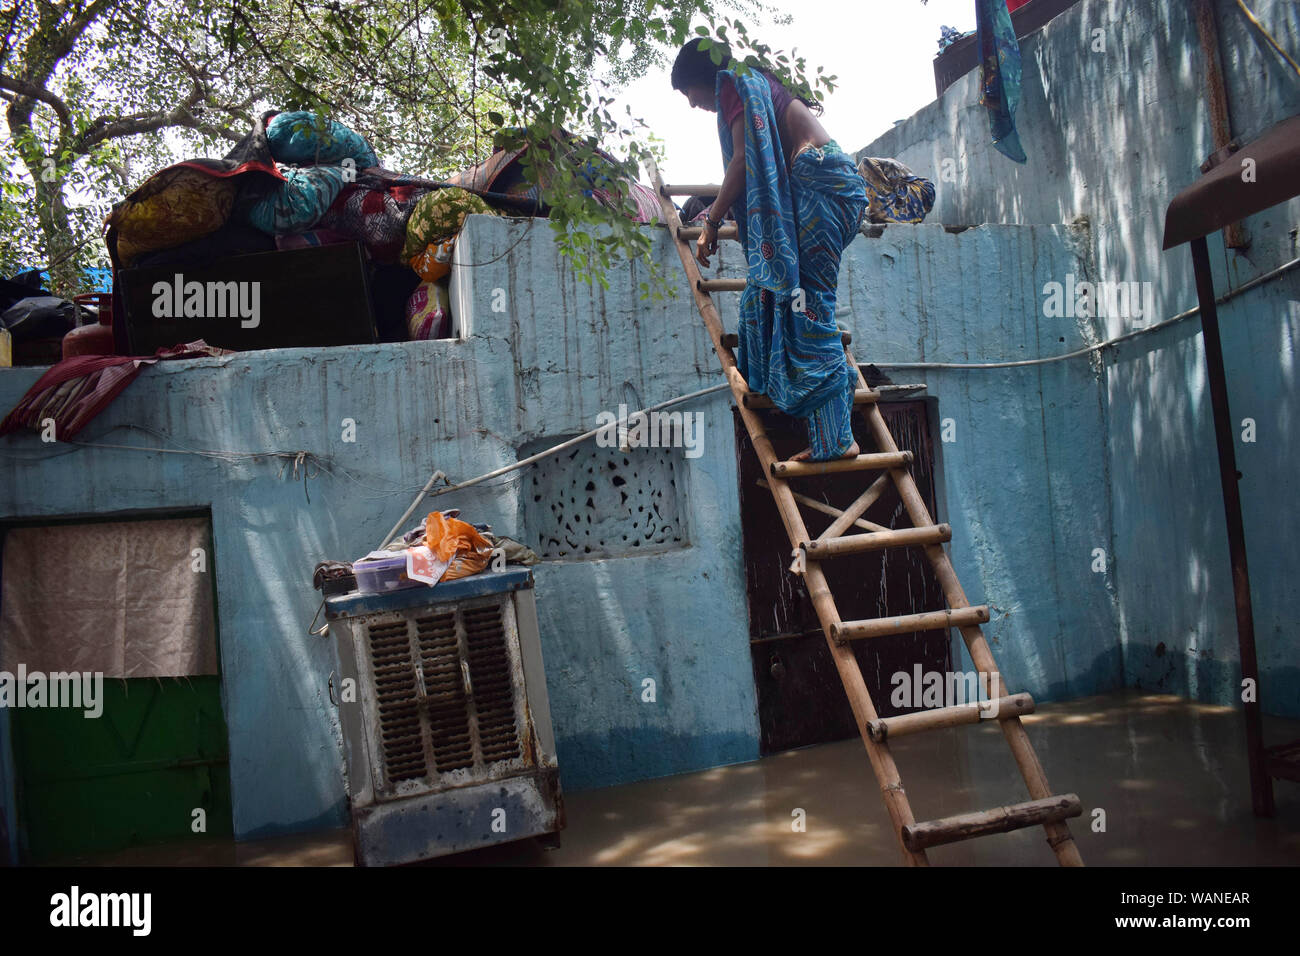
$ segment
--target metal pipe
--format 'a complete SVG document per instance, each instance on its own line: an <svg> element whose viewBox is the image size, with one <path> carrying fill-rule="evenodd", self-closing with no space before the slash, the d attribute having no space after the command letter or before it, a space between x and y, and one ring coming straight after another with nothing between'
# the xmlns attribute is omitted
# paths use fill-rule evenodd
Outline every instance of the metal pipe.
<svg viewBox="0 0 1300 956"><path fill-rule="evenodd" d="M1254 699L1244 703L1244 712L1253 810L1256 816L1272 817L1274 810L1272 783L1265 770L1259 696L1259 681L1245 535L1240 503L1239 474L1235 460L1234 429L1229 407L1219 327L1207 241L1204 235L1191 241L1195 278L1200 305L1207 376L1212 406L1231 565L1232 583L1235 603L1242 678L1254 683Z"/></svg>
<svg viewBox="0 0 1300 956"><path fill-rule="evenodd" d="M1216 11L1212 0L1197 0L1195 14L1198 33L1205 64L1205 85L1215 152L1222 150L1232 142L1230 110L1221 58L1221 45ZM1249 246L1249 239L1241 222L1233 222L1224 229L1225 244L1231 249L1241 249Z"/></svg>

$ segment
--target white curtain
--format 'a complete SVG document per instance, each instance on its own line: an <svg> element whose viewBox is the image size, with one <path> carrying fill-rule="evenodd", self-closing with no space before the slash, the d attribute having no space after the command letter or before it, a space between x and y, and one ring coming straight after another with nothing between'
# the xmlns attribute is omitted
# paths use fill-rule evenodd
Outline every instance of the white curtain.
<svg viewBox="0 0 1300 956"><path fill-rule="evenodd" d="M0 596L0 668L14 674L21 662L30 671L102 672L106 677L171 677L217 673L211 542L206 517L59 525L11 529L4 539Z"/></svg>

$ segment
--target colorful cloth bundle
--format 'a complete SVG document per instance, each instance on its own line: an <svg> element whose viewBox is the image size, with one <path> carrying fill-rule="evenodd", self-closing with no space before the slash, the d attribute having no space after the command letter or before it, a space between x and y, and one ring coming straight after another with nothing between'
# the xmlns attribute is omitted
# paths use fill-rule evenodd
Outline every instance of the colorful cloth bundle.
<svg viewBox="0 0 1300 956"><path fill-rule="evenodd" d="M406 314L410 341L443 338L447 336L450 316L450 301L448 289L443 282L426 281L416 288L408 300Z"/></svg>
<svg viewBox="0 0 1300 956"><path fill-rule="evenodd" d="M485 161L448 178L448 182L479 192L490 192L526 201L534 207L533 215L547 215L548 209L542 204L541 197L551 164L543 155L540 170L543 184L533 185L526 180L522 162L526 148L511 151L497 150ZM577 173L578 186L586 194L613 208L627 208L618 197L629 194L631 201L630 217L639 222L656 222L659 215L658 199L653 190L618 174L614 157L604 151L596 150L596 160L589 160ZM533 148L549 154L561 153L573 159L576 153L576 136L557 127L547 145Z"/></svg>
<svg viewBox="0 0 1300 956"><path fill-rule="evenodd" d="M297 165L340 165L356 172L379 165L377 155L366 139L345 125L310 111L294 111L276 114L267 125L267 139L275 162Z"/></svg>
<svg viewBox="0 0 1300 956"><path fill-rule="evenodd" d="M408 220L402 258L426 282L441 279L448 275L456 236L462 227L466 216L470 214L495 214L495 210L477 195L460 188L437 189L421 197Z"/></svg>
<svg viewBox="0 0 1300 956"><path fill-rule="evenodd" d="M345 185L354 175L342 166L317 165L299 168L288 166L280 167L285 180L277 189L246 203L242 200L236 204L235 218L271 235L297 233L310 228L322 219Z"/></svg>
<svg viewBox="0 0 1300 956"><path fill-rule="evenodd" d="M391 263L398 262L405 243L407 222L413 209L426 190L421 187L406 185L377 176L371 171L358 176L357 183L346 185L316 225L322 228L337 231L365 244L375 261Z"/></svg>
<svg viewBox="0 0 1300 956"><path fill-rule="evenodd" d="M936 193L934 184L925 178L918 176L907 166L896 160L888 158L865 157L858 162L857 169L867 185L868 206L865 219L873 223L921 223L933 206Z"/></svg>
<svg viewBox="0 0 1300 956"><path fill-rule="evenodd" d="M223 226L229 217L239 184L234 177L219 178L185 165L174 165L155 174L114 208L107 219L107 225L116 229L118 258L127 267L140 255L200 238Z"/></svg>
<svg viewBox="0 0 1300 956"><path fill-rule="evenodd" d="M406 239L402 255L408 261L422 252L432 244L453 238L462 228L465 217L470 214L494 214L494 210L479 196L459 188L437 189L421 197L414 207L406 226Z"/></svg>

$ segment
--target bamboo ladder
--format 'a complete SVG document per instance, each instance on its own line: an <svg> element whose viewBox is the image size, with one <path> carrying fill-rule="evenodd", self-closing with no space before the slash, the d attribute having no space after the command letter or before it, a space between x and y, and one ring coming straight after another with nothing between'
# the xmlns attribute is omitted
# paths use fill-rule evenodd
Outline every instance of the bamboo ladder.
<svg viewBox="0 0 1300 956"><path fill-rule="evenodd" d="M771 491L794 551L793 572L802 574L848 698L906 863L927 866L926 848L1041 824L1060 865L1084 865L1065 820L1083 813L1075 794L1054 795L1019 716L1035 711L1030 694L999 695L1002 689L990 685L998 667L979 625L990 620L987 606L971 607L942 544L951 539L951 527L935 524L908 469L913 453L899 450L878 407L878 392L869 388L845 341L845 354L859 376L853 404L863 407L878 452L827 463L779 461L756 410L775 407L768 397L750 391L738 368L733 350L737 337L725 333L711 293L745 289L745 279L703 279L689 243L700 235L700 227L683 226L670 196L717 195L717 185L665 186L657 168L651 169L664 220L670 229L695 300L761 464L770 477L761 484ZM889 744L891 738L982 721L988 702L947 707L889 718L879 718L853 652L851 640L957 626L968 649L985 695L996 702L998 722L1032 799L1027 802L920 823L915 822ZM820 562L895 547L918 547L924 551L944 592L949 609L881 619L842 622ZM883 471L852 504L842 511L791 490L789 481L803 477L854 471ZM860 517L882 495L891 479L914 527L894 531L865 521ZM829 528L816 538L810 538L797 504L803 504L835 518ZM719 239L738 239L735 225L721 228ZM866 533L843 534L854 526L867 528Z"/></svg>

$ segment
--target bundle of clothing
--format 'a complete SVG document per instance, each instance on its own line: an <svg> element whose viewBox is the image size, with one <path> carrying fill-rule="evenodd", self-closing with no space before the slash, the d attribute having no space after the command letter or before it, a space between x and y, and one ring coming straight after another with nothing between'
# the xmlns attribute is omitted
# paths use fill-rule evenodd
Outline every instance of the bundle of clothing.
<svg viewBox="0 0 1300 956"><path fill-rule="evenodd" d="M208 262L214 258L281 249L298 249L344 242L361 242L374 266L398 287L399 338L422 339L450 335L449 273L456 239L468 214L546 216L540 188L524 182L525 150L498 150L486 161L443 182L384 169L370 142L347 126L309 111L267 112L261 116L247 136L222 159L189 159L156 173L112 209L107 221L106 243L115 268ZM587 194L641 222L655 222L659 205L652 190L615 175L613 158L600 153L600 163L588 164L582 176ZM568 132L557 131L542 151L573 151L576 142Z"/></svg>
<svg viewBox="0 0 1300 956"><path fill-rule="evenodd" d="M894 222L899 223L921 223L933 207L937 190L932 182L916 174L907 166L895 159L875 157L863 157L857 164L858 173L865 182L868 205L863 217L863 225Z"/></svg>
<svg viewBox="0 0 1300 956"><path fill-rule="evenodd" d="M532 151L541 155L530 155L530 147L511 150L497 148L487 160L449 178L449 182L473 191L487 191L529 201L535 205L540 216L550 213L542 201L542 190L550 184L548 170L554 166L553 156L561 156L575 165L581 144L576 136L558 127L546 143L531 147ZM618 173L616 159L607 152L591 146L595 156L584 161L577 172L577 186L584 194L640 223L654 223L660 219L659 201L654 190ZM526 160L541 169L540 184L528 184L524 168Z"/></svg>

